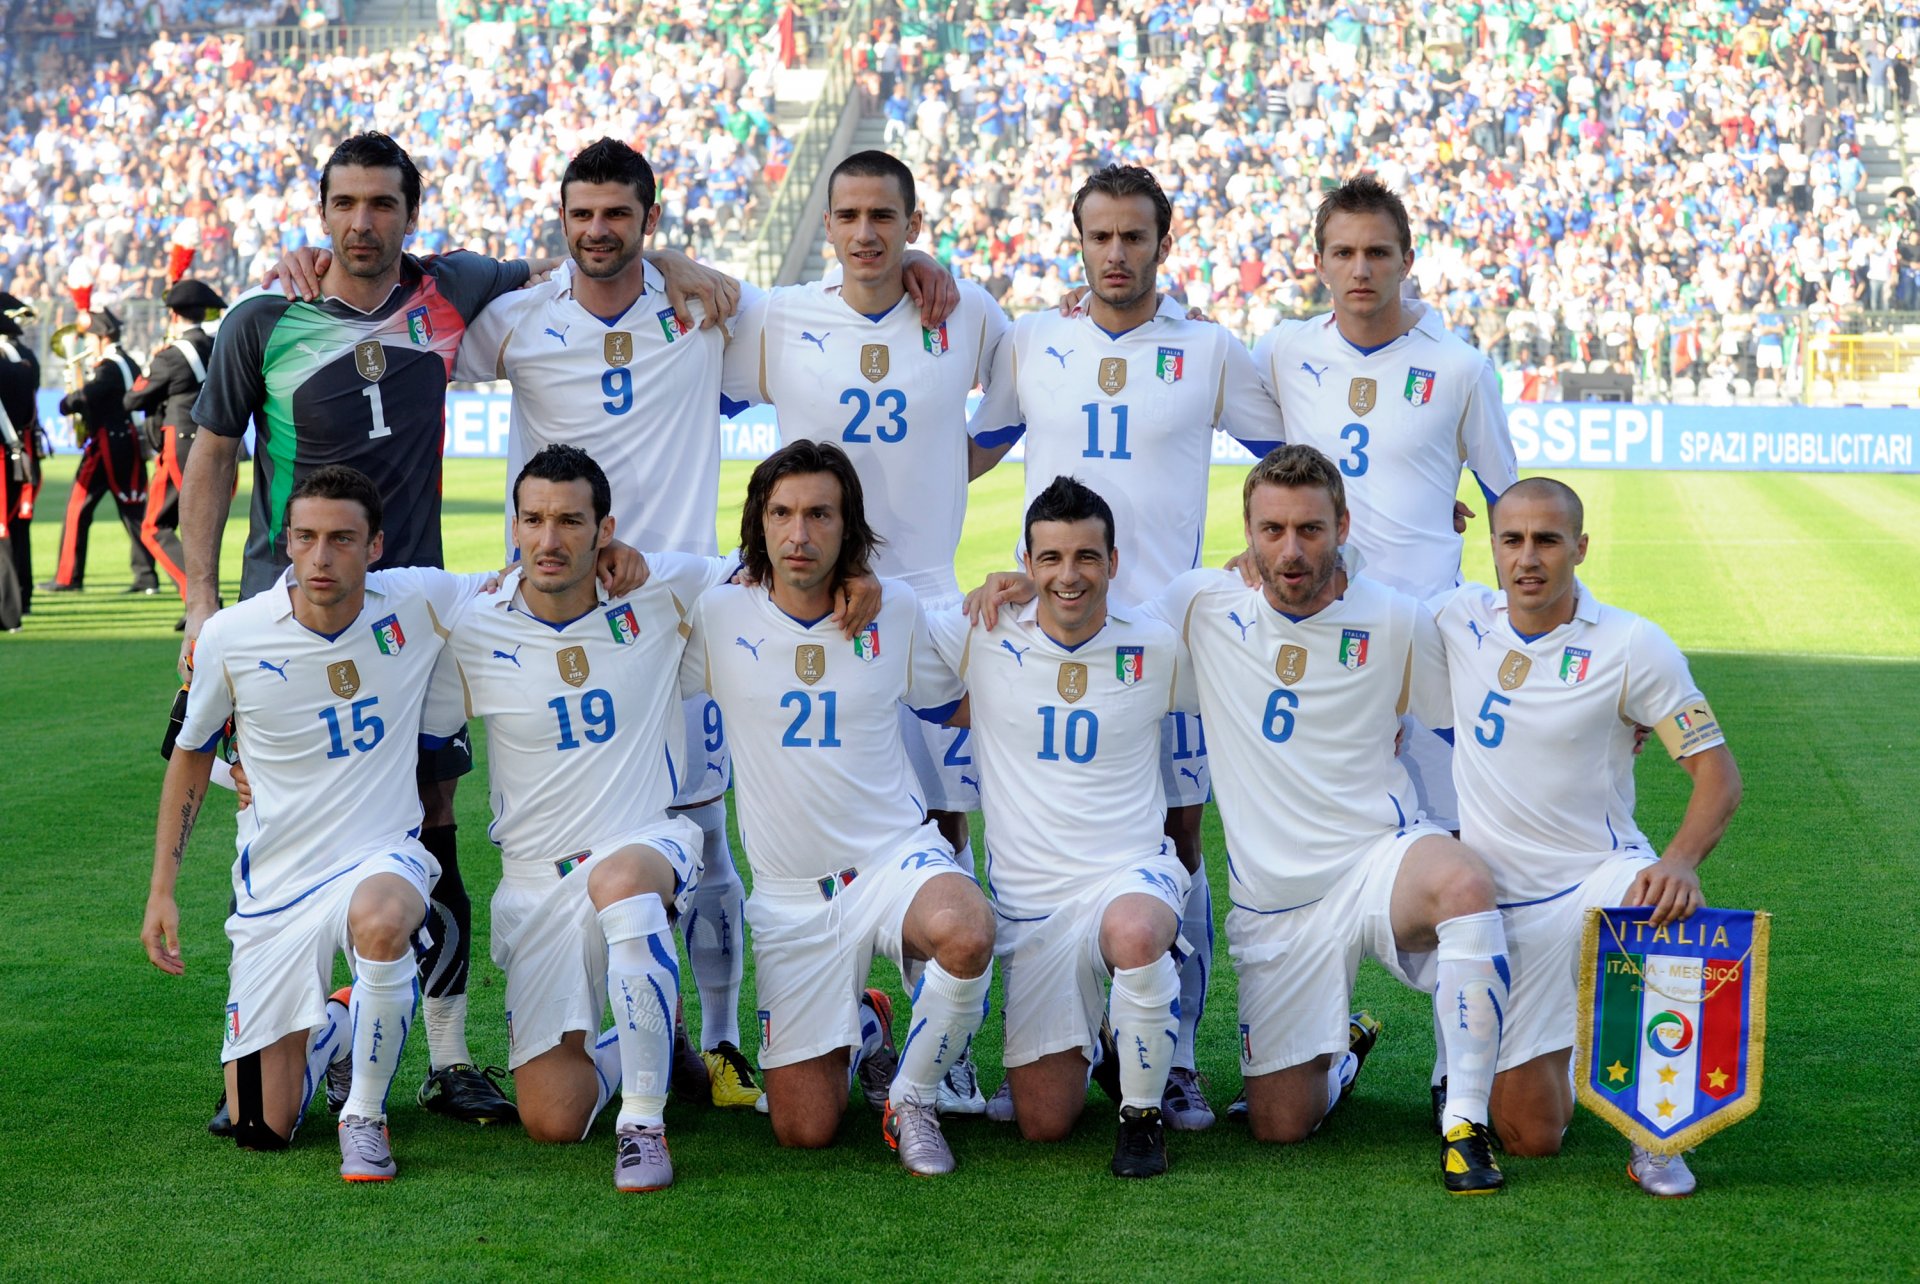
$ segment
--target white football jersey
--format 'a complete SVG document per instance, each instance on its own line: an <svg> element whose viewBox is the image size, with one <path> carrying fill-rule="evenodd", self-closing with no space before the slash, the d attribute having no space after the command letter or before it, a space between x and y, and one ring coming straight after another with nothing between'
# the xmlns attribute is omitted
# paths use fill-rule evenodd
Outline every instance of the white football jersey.
<svg viewBox="0 0 1920 1284"><path fill-rule="evenodd" d="M972 626L962 611L929 612L928 625L934 648L965 685L970 698L972 738L987 836L989 889L1003 913L1015 918L1043 916L1156 848L1163 840L1165 814L1160 765L1160 725L1171 708L1180 664L1174 632L1161 623L1113 611L1100 633L1071 649L1052 640L1038 622L1036 603L1003 612L993 631Z"/></svg>
<svg viewBox="0 0 1920 1284"><path fill-rule="evenodd" d="M211 617L196 644L194 677L177 743L196 749L211 748L230 717L253 792L253 803L238 813L233 889L237 913L254 916L282 909L360 860L417 832L423 816L414 779L426 693L450 623L487 577L455 575L430 568L397 568L368 574L364 608L351 626L331 639L306 628L293 615L291 568L275 586Z"/></svg>
<svg viewBox="0 0 1920 1284"><path fill-rule="evenodd" d="M701 597L692 609L692 633L682 667L682 691L709 691L722 710L736 773L735 792L741 834L754 877L817 879L905 845L928 818L900 735L899 703L933 712L958 704L960 684L932 652L916 597L904 583L883 579L882 607L872 626L850 641L829 618L804 623L781 611L763 588L724 584Z"/></svg>
<svg viewBox="0 0 1920 1284"><path fill-rule="evenodd" d="M1234 904L1263 912L1299 907L1317 900L1374 841L1421 818L1411 783L1394 750L1402 712L1442 726L1450 719L1446 663L1433 617L1419 601L1361 575L1352 578L1343 597L1313 616L1295 620L1269 606L1261 589L1246 587L1234 573L1198 569L1179 578L1151 605L1152 613L1179 629L1190 656L1199 711L1206 725L1215 793L1226 834Z"/></svg>
<svg viewBox="0 0 1920 1284"><path fill-rule="evenodd" d="M1002 309L979 285L961 282L959 305L938 329L923 328L915 303L906 296L878 321L859 313L841 298L838 285L817 283L780 288L743 309L726 360L725 394L729 399L774 404L783 442L808 439L833 442L847 451L860 477L868 522L886 541L875 558L875 574L903 580L929 602L958 598L953 562L964 519L968 476L968 396L989 375L996 349L1010 326Z"/></svg>
<svg viewBox="0 0 1920 1284"><path fill-rule="evenodd" d="M1174 577L1199 565L1204 536L1214 429L1219 427L1248 442L1276 443L1284 438L1281 411L1263 384L1248 351L1226 327L1185 318L1183 305L1163 294L1157 315L1122 335L1109 335L1084 312L1066 318L1051 310L1022 315L998 355L985 398L974 418L973 430L986 441L1005 440L1024 424L1026 506L1059 475L1073 476L1100 494L1113 510L1120 568L1110 590L1119 602L1141 601L1160 592Z"/></svg>
<svg viewBox="0 0 1920 1284"><path fill-rule="evenodd" d="M1502 904L1548 897L1579 882L1620 849L1652 847L1635 822L1634 723L1657 727L1682 756L1725 743L1681 652L1656 624L1600 602L1581 584L1573 621L1529 642L1513 630L1504 592L1472 583L1434 602L1454 690L1454 779L1459 792L1462 840L1490 864Z"/></svg>
<svg viewBox="0 0 1920 1284"><path fill-rule="evenodd" d="M610 479L617 538L633 547L714 556L721 447L720 393L726 329L684 329L667 302L663 279L651 265L645 268L645 292L626 314L611 321L595 316L574 300L570 263L546 283L504 295L490 303L469 325L456 362L455 379L474 381L510 380L513 386L508 443L508 487L529 459L550 443L576 445L594 458ZM759 293L743 286L743 307ZM511 522L512 496L505 505Z"/></svg>
<svg viewBox="0 0 1920 1284"><path fill-rule="evenodd" d="M692 602L731 572L730 560L660 552L649 556L649 582L626 598L609 599L602 588L594 610L562 626L531 615L521 597L521 571L511 571L495 593L477 599L454 626L448 650L457 663L467 716L485 719L493 822L487 831L508 867L543 867L642 826L671 807L688 772L705 771L700 754L686 754L678 675Z"/></svg>
<svg viewBox="0 0 1920 1284"><path fill-rule="evenodd" d="M1337 464L1345 482L1352 519L1350 542L1364 555L1369 576L1423 599L1459 584L1461 539L1452 526L1462 463L1472 468L1484 492L1501 493L1518 478L1496 373L1487 357L1448 331L1435 310L1409 302L1420 316L1411 331L1367 354L1342 337L1331 313L1304 321L1287 321L1255 343L1254 355L1260 373L1285 412L1290 441L1314 446Z"/></svg>

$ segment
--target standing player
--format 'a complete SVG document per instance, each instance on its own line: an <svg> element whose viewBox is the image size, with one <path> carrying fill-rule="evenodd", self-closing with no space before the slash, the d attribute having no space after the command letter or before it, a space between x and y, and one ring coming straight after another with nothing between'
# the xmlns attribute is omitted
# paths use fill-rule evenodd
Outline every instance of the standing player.
<svg viewBox="0 0 1920 1284"><path fill-rule="evenodd" d="M183 971L174 888L184 850L208 787L214 745L232 719L255 799L240 815L228 934L234 944L223 1051L234 1139L246 1149L285 1149L320 1078L337 1057L351 1057L351 1088L338 1126L343 1179L389 1181L396 1173L385 1125L385 1100L411 1025L419 979L413 947L437 870L433 854L415 839L422 811L410 779L428 686L448 620L479 585L441 572L403 568L367 574L383 553L382 504L373 482L351 468L325 467L307 474L291 491L280 526L291 563L278 584L209 620L196 650L199 674L163 785L143 942L154 965L176 976ZM354 972L348 1028L325 1021L334 953L346 952Z"/></svg>
<svg viewBox="0 0 1920 1284"><path fill-rule="evenodd" d="M1242 1067L1251 1129L1261 1141L1302 1141L1349 1090L1359 1059L1352 1054L1349 1009L1355 969L1365 954L1417 989L1415 955L1437 952L1436 1008L1454 1071L1444 1110L1443 1179L1449 1192L1496 1191L1505 1181L1492 1155L1487 1110L1508 986L1505 942L1488 869L1469 849L1422 817L1395 749L1401 715L1411 711L1432 725L1450 721L1445 660L1432 619L1420 602L1342 567L1339 549L1350 533L1342 479L1334 464L1313 447L1289 445L1269 453L1249 474L1242 493L1247 536L1260 587L1251 590L1227 573L1194 571L1177 579L1154 603L1156 615L1179 626L1194 667L1199 705L1213 739L1218 802L1233 861L1229 945L1238 970Z"/></svg>
<svg viewBox="0 0 1920 1284"><path fill-rule="evenodd" d="M245 599L271 585L287 562L284 499L305 475L321 466L347 462L372 478L388 515L384 559L389 566L438 566L441 561L440 504L445 389L464 327L486 302L525 283L529 266L460 253L419 260L401 251L420 210L421 177L405 151L383 134L367 133L344 140L328 159L321 178L322 215L336 251L323 274L320 301L307 304L264 292L240 300L221 325L206 386L192 410L198 433L182 482L181 530L187 575L187 647L219 601L218 555L242 437L251 425L255 432L253 506L240 592ZM472 912L459 872L452 804L455 783L472 765L464 734L419 763L418 783L426 819L419 839L441 868L423 973L431 1071L420 1092L422 1105L453 1117L483 1123L514 1119L513 1106L473 1063L465 1042L465 1009Z"/></svg>
<svg viewBox="0 0 1920 1284"><path fill-rule="evenodd" d="M48 592L79 591L83 585L92 516L101 499L110 493L129 539L133 581L124 592L151 596L159 591L154 560L140 539L141 512L146 496L146 469L140 443L122 400L141 374L138 366L120 344L121 321L111 310L85 313L85 328L95 363L80 388L64 396L59 404L60 413L80 415L84 433L82 452L65 515L55 578L39 587Z"/></svg>
<svg viewBox="0 0 1920 1284"><path fill-rule="evenodd" d="M1496 374L1488 357L1448 331L1436 311L1401 296L1414 259L1408 215L1398 196L1371 177L1361 176L1328 193L1315 214L1316 269L1332 298L1331 312L1308 320L1284 322L1254 345L1256 364L1285 412L1291 441L1313 446L1337 463L1352 507L1352 541L1370 578L1423 600L1460 583L1460 535L1471 512L1456 500L1463 464L1471 469L1489 503L1518 476ZM1431 823L1458 830L1448 743L1424 726L1408 722L1402 757Z"/></svg>
<svg viewBox="0 0 1920 1284"><path fill-rule="evenodd" d="M207 379L214 339L202 327L209 314L226 308L223 299L202 281L184 278L170 287L164 301L174 318L169 342L151 355L148 370L124 396L126 411L147 414L148 440L155 462L140 530L141 541L161 569L173 580L184 602L187 582L177 533L180 483L196 429L190 411Z"/></svg>
<svg viewBox="0 0 1920 1284"><path fill-rule="evenodd" d="M1118 542L1126 551L1112 589L1121 601L1136 602L1156 596L1176 576L1200 565L1214 432L1222 426L1260 456L1284 438L1281 416L1243 345L1225 327L1188 319L1178 302L1157 293L1157 272L1172 249L1170 202L1149 170L1113 164L1093 173L1076 193L1073 211L1089 293L1086 310L1066 317L1050 310L1022 316L997 356L987 395L974 419L997 461L1024 432L1029 505L1053 477L1071 474L1086 482L1113 507ZM1200 834L1209 787L1203 722L1189 713L1172 712L1162 726L1162 782L1168 808L1166 829L1192 878L1181 930L1193 949L1183 965L1180 1038L1164 1106L1168 1126L1203 1130L1215 1120L1195 1073L1195 1034L1204 1006L1212 957L1213 915Z"/></svg>
<svg viewBox="0 0 1920 1284"><path fill-rule="evenodd" d="M466 697L466 714L485 719L495 821L488 832L502 852L504 876L492 903L492 953L505 973L510 1060L522 1122L535 1141L580 1141L618 1084L616 1188L656 1191L674 1180L662 1117L670 1076L679 976L670 920L700 875L701 830L690 817L668 812L689 762L682 752L678 675L692 601L727 573L724 561L673 554L656 555L644 589L612 599L594 580L595 556L616 530L608 478L586 453L569 445L540 450L518 474L513 490L517 567L493 594L478 599L454 627L450 646ZM591 1046L609 1001L614 1015L614 1036Z"/></svg>
<svg viewBox="0 0 1920 1284"><path fill-rule="evenodd" d="M1588 548L1579 497L1551 478L1528 478L1504 491L1490 517L1494 558L1504 592L1472 583L1450 594L1437 610L1452 680L1463 838L1492 868L1515 972L1492 1097L1492 1121L1506 1151L1521 1155L1555 1155L1575 1108L1567 1071L1575 1033L1576 973L1585 910L1593 906L1654 905L1654 923L1686 918L1703 903L1697 870L1721 838L1741 796L1740 772L1682 654L1655 624L1596 600L1575 576ZM1692 779L1692 795L1679 829L1659 856L1633 819L1635 724L1650 725ZM1636 1146L1627 1171L1643 1188L1656 1195L1685 1196L1696 1184L1681 1155L1656 1156Z"/></svg>
<svg viewBox="0 0 1920 1284"><path fill-rule="evenodd" d="M1164 833L1165 807L1158 789L1160 731L1180 668L1173 630L1109 604L1108 586L1119 570L1112 510L1098 493L1063 475L1042 490L1026 510L1024 555L1037 597L1031 606L1001 615L993 629L974 627L957 611L928 616L935 649L966 685L982 784L991 889L1006 996L1006 1062L1015 1116L1028 1140L1061 1140L1084 1109L1089 1067L1104 1015L1110 1010L1121 1105L1112 1172L1121 1178L1158 1176L1167 1166L1161 1105L1177 1038L1180 980L1175 949L1189 876Z"/></svg>
<svg viewBox="0 0 1920 1284"><path fill-rule="evenodd" d="M25 342L21 321L33 317L32 310L11 294L0 293L0 633L17 631L31 606L32 587L30 527L35 491L39 482L39 429L37 399L40 376L39 363Z"/></svg>
<svg viewBox="0 0 1920 1284"><path fill-rule="evenodd" d="M990 462L969 435L967 403L970 392L987 379L1009 322L997 303L977 284L961 282L958 304L944 321L928 325L909 304L901 273L907 250L923 228L912 172L884 151L862 151L841 160L829 177L825 230L842 271L841 279L782 288L744 309L726 360L725 394L734 400L775 405L783 441L833 442L853 460L885 547L877 553L876 573L904 581L928 609L949 609L961 600L952 564L964 521L967 482ZM964 729L928 725L903 708L898 717L924 800L964 869L974 869L966 814L979 806ZM987 1108L967 1060L943 1093L944 1110L977 1114Z"/></svg>
<svg viewBox="0 0 1920 1284"><path fill-rule="evenodd" d="M939 671L912 588L884 580L880 615L849 642L829 621L837 589L866 569L879 539L865 517L860 478L839 447L803 439L789 444L755 468L742 516L742 559L756 586L722 586L695 603L683 685L712 692L727 722L735 756L741 827L754 882L746 913L754 930L762 1070L775 1136L785 1146L818 1147L830 1144L846 1106L854 1049L869 1050L859 1026L860 996L876 950L904 969L912 960L925 963L883 1114L883 1132L909 1172L924 1176L951 1172L955 1164L935 1114L939 1086L952 1060L963 1054L985 1017L994 936L991 909L928 816L902 747L896 711L903 701L943 719L957 707L960 689Z"/></svg>

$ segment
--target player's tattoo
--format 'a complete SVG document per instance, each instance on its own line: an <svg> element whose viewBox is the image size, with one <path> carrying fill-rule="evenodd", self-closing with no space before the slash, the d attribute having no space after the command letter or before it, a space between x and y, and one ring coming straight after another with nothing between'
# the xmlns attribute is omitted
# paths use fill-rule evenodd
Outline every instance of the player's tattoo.
<svg viewBox="0 0 1920 1284"><path fill-rule="evenodd" d="M199 801L193 789L189 786L185 800L180 809L180 830L176 845L171 854L176 870L182 864L184 852L196 820Z"/></svg>

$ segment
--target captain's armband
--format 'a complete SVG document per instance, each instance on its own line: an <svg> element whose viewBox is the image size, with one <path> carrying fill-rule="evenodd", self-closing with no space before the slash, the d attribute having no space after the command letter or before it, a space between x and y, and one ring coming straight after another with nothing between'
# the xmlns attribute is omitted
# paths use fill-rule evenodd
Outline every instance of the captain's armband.
<svg viewBox="0 0 1920 1284"><path fill-rule="evenodd" d="M1701 700L1689 703L1679 711L1659 721L1655 727L1656 733L1671 756L1677 760L1683 758L1724 739L1715 716L1706 702Z"/></svg>

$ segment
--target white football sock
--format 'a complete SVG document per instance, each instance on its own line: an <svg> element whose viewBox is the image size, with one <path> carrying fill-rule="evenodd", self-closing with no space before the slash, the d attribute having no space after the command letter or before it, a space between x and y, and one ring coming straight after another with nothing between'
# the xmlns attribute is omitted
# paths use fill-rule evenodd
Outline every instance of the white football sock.
<svg viewBox="0 0 1920 1284"><path fill-rule="evenodd" d="M1508 995L1508 973L1504 932L1500 912L1493 910L1448 919L1438 924L1438 983L1435 999L1448 1066L1448 1086L1442 1121L1443 1133L1462 1121L1486 1125Z"/></svg>
<svg viewBox="0 0 1920 1284"><path fill-rule="evenodd" d="M341 1115L375 1119L384 1118L387 1095L396 1074L413 1017L415 1000L419 991L417 962L411 950L394 960L358 959L350 998L352 1082L349 1096Z"/></svg>
<svg viewBox="0 0 1920 1284"><path fill-rule="evenodd" d="M1192 876L1179 931L1191 951L1179 966L1180 981L1178 1039L1172 1065L1192 1071L1196 1065L1196 1031L1204 1011L1213 960L1214 932L1210 888L1204 866Z"/></svg>
<svg viewBox="0 0 1920 1284"><path fill-rule="evenodd" d="M432 1069L441 1070L457 1064L474 1064L466 1039L466 1024L468 1008L468 995L463 992L456 995L423 998L421 1008Z"/></svg>
<svg viewBox="0 0 1920 1284"><path fill-rule="evenodd" d="M351 1054L350 1017L346 1007L330 997L325 1004L326 1020L311 1032L305 1068L301 1116L325 1082L326 1071L333 1062Z"/></svg>
<svg viewBox="0 0 1920 1284"><path fill-rule="evenodd" d="M674 1004L679 992L678 965L665 908L657 894L647 894L624 899L599 910L597 917L608 947L607 991L613 1014L621 1069L621 1104L617 1125L646 1127L661 1124L669 1085L674 1029Z"/></svg>
<svg viewBox="0 0 1920 1284"><path fill-rule="evenodd" d="M622 1073L617 1029L611 1027L602 1033L590 1052L596 1076L597 1092L595 1104L582 1134L583 1141L595 1121L620 1086Z"/></svg>
<svg viewBox="0 0 1920 1284"><path fill-rule="evenodd" d="M973 849L970 837L955 854L954 859L961 871L971 878L978 878Z"/></svg>
<svg viewBox="0 0 1920 1284"><path fill-rule="evenodd" d="M1336 1056L1328 1071L1326 1112L1323 1119L1339 1104L1341 1097L1356 1076L1360 1065L1360 1059L1350 1051Z"/></svg>
<svg viewBox="0 0 1920 1284"><path fill-rule="evenodd" d="M885 1042L885 1032L874 1009L862 995L858 1007L860 1044L851 1050L849 1061L849 1091L855 1083L860 1066L866 1059L880 1051Z"/></svg>
<svg viewBox="0 0 1920 1284"><path fill-rule="evenodd" d="M938 1085L953 1062L964 1053L983 1022L992 972L991 965L976 978L956 978L946 971L936 960L929 961L917 987L909 1020L909 1035L901 1050L899 1066L889 1094L894 1103L932 1104L936 1100Z"/></svg>
<svg viewBox="0 0 1920 1284"><path fill-rule="evenodd" d="M1447 1076L1447 1054L1442 1022L1437 1005L1433 1014L1433 1029L1435 1041L1435 1056L1430 1081L1430 1087L1438 1087Z"/></svg>
<svg viewBox="0 0 1920 1284"><path fill-rule="evenodd" d="M1179 1000L1181 977L1170 953L1140 967L1113 971L1109 1010L1118 1055L1122 1105L1143 1109L1160 1107L1178 1038L1175 1007Z"/></svg>
<svg viewBox="0 0 1920 1284"><path fill-rule="evenodd" d="M703 833L702 870L681 924L700 1003L698 1047L710 1051L724 1041L740 1045L739 1008L743 976L743 887L734 862L727 831L725 804L718 800L683 813L698 824Z"/></svg>

